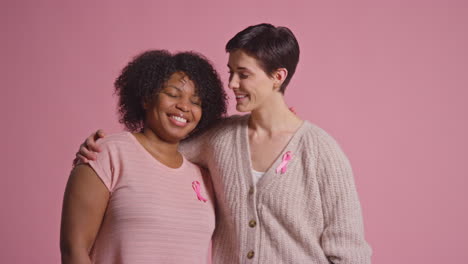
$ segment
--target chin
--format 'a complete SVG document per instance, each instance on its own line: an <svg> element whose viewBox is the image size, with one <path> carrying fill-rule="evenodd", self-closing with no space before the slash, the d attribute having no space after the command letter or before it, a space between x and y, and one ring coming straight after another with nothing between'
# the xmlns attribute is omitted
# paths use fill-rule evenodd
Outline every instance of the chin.
<svg viewBox="0 0 468 264"><path fill-rule="evenodd" d="M184 137L178 136L180 135L174 136L175 135L171 136L169 139L169 137L165 140L168 142L174 143L178 143L182 141L182 140L186 138L186 136Z"/></svg>
<svg viewBox="0 0 468 264"><path fill-rule="evenodd" d="M251 109L250 108L250 107L242 105L236 105L236 110L239 112L250 112L253 110Z"/></svg>
<svg viewBox="0 0 468 264"><path fill-rule="evenodd" d="M190 133L179 134L178 132L178 134L174 134L172 135L172 139L175 141L181 141L186 138L187 138L187 137Z"/></svg>
<svg viewBox="0 0 468 264"><path fill-rule="evenodd" d="M182 133L179 131L172 131L168 130L166 135L165 137L165 141L175 143L177 143L181 141L187 137L190 133Z"/></svg>

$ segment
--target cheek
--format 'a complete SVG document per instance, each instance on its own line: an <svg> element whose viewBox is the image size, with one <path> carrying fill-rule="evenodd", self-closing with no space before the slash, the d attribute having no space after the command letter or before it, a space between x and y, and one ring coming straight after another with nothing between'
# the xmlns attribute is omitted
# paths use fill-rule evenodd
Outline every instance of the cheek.
<svg viewBox="0 0 468 264"><path fill-rule="evenodd" d="M269 86L269 82L263 79L248 79L244 81L244 86L249 92L256 93L261 93L265 88Z"/></svg>
<svg viewBox="0 0 468 264"><path fill-rule="evenodd" d="M269 80L263 80L263 81L258 83L258 93L266 94L273 91L274 83Z"/></svg>
<svg viewBox="0 0 468 264"><path fill-rule="evenodd" d="M157 117L158 118L164 114L163 111L159 111L161 110L157 107L153 108L153 115Z"/></svg>
<svg viewBox="0 0 468 264"><path fill-rule="evenodd" d="M192 111L195 119L197 120L197 125L200 120L201 120L202 114L202 110L201 108L197 108Z"/></svg>

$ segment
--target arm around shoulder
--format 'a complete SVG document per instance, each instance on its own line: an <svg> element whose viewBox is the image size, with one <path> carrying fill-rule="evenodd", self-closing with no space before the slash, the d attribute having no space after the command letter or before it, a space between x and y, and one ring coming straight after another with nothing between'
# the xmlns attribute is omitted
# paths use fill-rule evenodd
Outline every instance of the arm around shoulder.
<svg viewBox="0 0 468 264"><path fill-rule="evenodd" d="M233 128L244 116L235 115L221 119L218 123L202 133L192 138L183 141L179 149L184 156L190 161L199 165L206 168L210 157L209 151L213 148L215 148L215 144L219 135L223 135L226 131Z"/></svg>

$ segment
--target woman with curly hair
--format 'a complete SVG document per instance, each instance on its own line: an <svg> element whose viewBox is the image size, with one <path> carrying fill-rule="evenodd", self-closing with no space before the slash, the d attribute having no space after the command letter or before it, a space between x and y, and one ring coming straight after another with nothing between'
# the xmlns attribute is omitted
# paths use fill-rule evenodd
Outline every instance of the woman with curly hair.
<svg viewBox="0 0 468 264"><path fill-rule="evenodd" d="M210 181L198 167L185 159L178 149L179 143L205 130L221 119L226 111L225 93L218 75L210 63L203 56L190 52L171 54L163 49L142 53L127 65L115 82L115 90L119 98L120 121L130 131L111 135L98 142L101 151L93 161L75 166L69 178L64 197L61 230L61 241L62 263L209 263L210 242L215 223L214 204Z"/></svg>
<svg viewBox="0 0 468 264"><path fill-rule="evenodd" d="M284 96L285 91L296 69L299 59L299 45L293 33L287 27L278 27L268 24L259 24L244 29L227 42L225 49L229 54L228 68L230 73L228 86L234 94L237 102L236 109L249 114L226 118L216 127L183 145L182 152L188 159L209 169L211 175L217 203L216 230L213 235L213 263L264 263L369 264L371 260L371 249L365 240L361 209L349 161L335 140L318 126L301 119L288 109ZM92 160L95 141L91 135L80 149L80 153Z"/></svg>

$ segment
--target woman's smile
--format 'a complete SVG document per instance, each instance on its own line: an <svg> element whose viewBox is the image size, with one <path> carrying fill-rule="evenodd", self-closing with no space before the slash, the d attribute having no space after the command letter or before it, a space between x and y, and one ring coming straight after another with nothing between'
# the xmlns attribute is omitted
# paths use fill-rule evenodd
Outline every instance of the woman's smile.
<svg viewBox="0 0 468 264"><path fill-rule="evenodd" d="M187 126L189 121L186 119L180 116L172 115L169 114L168 116L170 121L175 125L180 127L184 127Z"/></svg>

